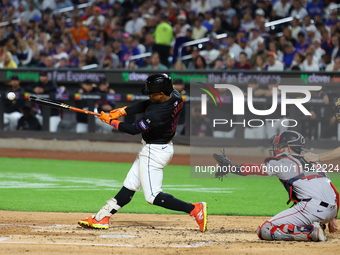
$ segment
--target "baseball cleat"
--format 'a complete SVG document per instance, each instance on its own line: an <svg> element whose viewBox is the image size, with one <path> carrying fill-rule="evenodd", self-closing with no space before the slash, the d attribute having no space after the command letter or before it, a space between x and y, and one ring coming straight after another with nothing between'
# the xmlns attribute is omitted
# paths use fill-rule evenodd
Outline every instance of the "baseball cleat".
<svg viewBox="0 0 340 255"><path fill-rule="evenodd" d="M319 222L315 222L312 224L314 228L312 232L310 234L310 238L314 241L322 241L322 242L326 241L326 237L324 231L320 225L320 223Z"/></svg>
<svg viewBox="0 0 340 255"><path fill-rule="evenodd" d="M98 221L96 220L94 216L89 216L88 219L83 219L78 221L78 224L83 227L86 228L103 229L108 229L109 227L109 223L110 217L104 217L102 220Z"/></svg>
<svg viewBox="0 0 340 255"><path fill-rule="evenodd" d="M192 204L196 207L191 211L190 216L194 219L195 219L197 223L199 226L201 232L205 232L207 228L207 203L205 202L201 202L199 203L194 203Z"/></svg>

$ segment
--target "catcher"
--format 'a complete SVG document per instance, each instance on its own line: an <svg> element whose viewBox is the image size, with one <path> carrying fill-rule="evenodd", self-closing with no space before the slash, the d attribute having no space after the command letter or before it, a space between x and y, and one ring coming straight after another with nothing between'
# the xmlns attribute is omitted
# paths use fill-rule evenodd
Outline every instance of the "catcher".
<svg viewBox="0 0 340 255"><path fill-rule="evenodd" d="M304 155L304 159L309 162L320 162L330 160L339 159L340 157L340 147L337 148L331 151L321 154L316 154L309 152L305 154ZM340 123L340 98L338 98L335 102L334 111L335 109L335 116L339 123Z"/></svg>
<svg viewBox="0 0 340 255"><path fill-rule="evenodd" d="M266 175L278 177L286 189L289 195L289 200L294 202L295 206L281 212L263 223L257 230L258 237L263 240L310 241L325 241L326 239L324 232L320 225L328 223L329 233L339 230L336 220L339 206L339 196L338 192L328 177L325 171L318 164L312 163L307 163L300 154L304 149L305 139L300 133L290 130L284 132L277 136L274 136L271 140L274 156L266 158L263 164L245 164L235 165L224 155L214 154L213 156L217 161L222 169L230 169L226 172L221 171L216 173L216 177L220 178L229 173L237 174L242 176L251 175Z"/></svg>

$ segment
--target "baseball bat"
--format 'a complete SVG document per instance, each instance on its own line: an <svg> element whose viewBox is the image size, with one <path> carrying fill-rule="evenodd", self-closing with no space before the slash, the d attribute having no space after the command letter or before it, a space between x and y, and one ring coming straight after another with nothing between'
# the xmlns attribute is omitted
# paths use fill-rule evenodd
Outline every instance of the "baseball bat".
<svg viewBox="0 0 340 255"><path fill-rule="evenodd" d="M94 115L96 116L100 116L101 114L86 110L71 106L60 102L51 100L50 99L35 97L37 96L30 96L28 100L32 102L41 105L58 109L67 110L69 110L86 114Z"/></svg>

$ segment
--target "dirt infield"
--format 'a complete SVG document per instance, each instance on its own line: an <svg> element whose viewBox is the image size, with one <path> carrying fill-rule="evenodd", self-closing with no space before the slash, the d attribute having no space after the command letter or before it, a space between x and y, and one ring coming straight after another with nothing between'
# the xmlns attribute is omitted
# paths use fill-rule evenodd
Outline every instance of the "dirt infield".
<svg viewBox="0 0 340 255"><path fill-rule="evenodd" d="M0 254L108 254L144 254L191 254L302 254L340 254L340 232L335 234L327 234L329 240L325 243L303 242L268 242L259 240L255 233L256 227L268 218L260 217L220 216L209 216L208 223L208 231L204 233L199 232L196 224L188 215L164 215L116 214L111 223L111 228L107 230L94 230L82 228L76 224L79 218L86 218L89 214L71 213L49 213L0 211ZM103 161L130 162L135 158L135 154L99 153L88 153L45 151L35 151L0 149L0 157L25 157L40 158L86 160ZM184 155L175 155L172 164L188 165L189 161L188 157ZM252 162L259 162L263 159L252 158ZM236 161L242 160L238 157Z"/></svg>

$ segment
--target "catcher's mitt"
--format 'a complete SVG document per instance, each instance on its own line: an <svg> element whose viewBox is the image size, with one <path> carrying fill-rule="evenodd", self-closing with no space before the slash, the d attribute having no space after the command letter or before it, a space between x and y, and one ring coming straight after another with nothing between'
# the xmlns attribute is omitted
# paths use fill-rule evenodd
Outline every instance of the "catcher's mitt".
<svg viewBox="0 0 340 255"><path fill-rule="evenodd" d="M220 167L220 169L216 169L218 170L215 172L215 178L222 178L229 173L230 168L233 166L231 160L225 155L225 151L223 150L222 149L221 154L214 153L213 156L214 158L218 163Z"/></svg>
<svg viewBox="0 0 340 255"><path fill-rule="evenodd" d="M340 124L340 97L338 98L337 99L334 104L335 104L333 108L335 112L334 114L337 119L337 120Z"/></svg>

